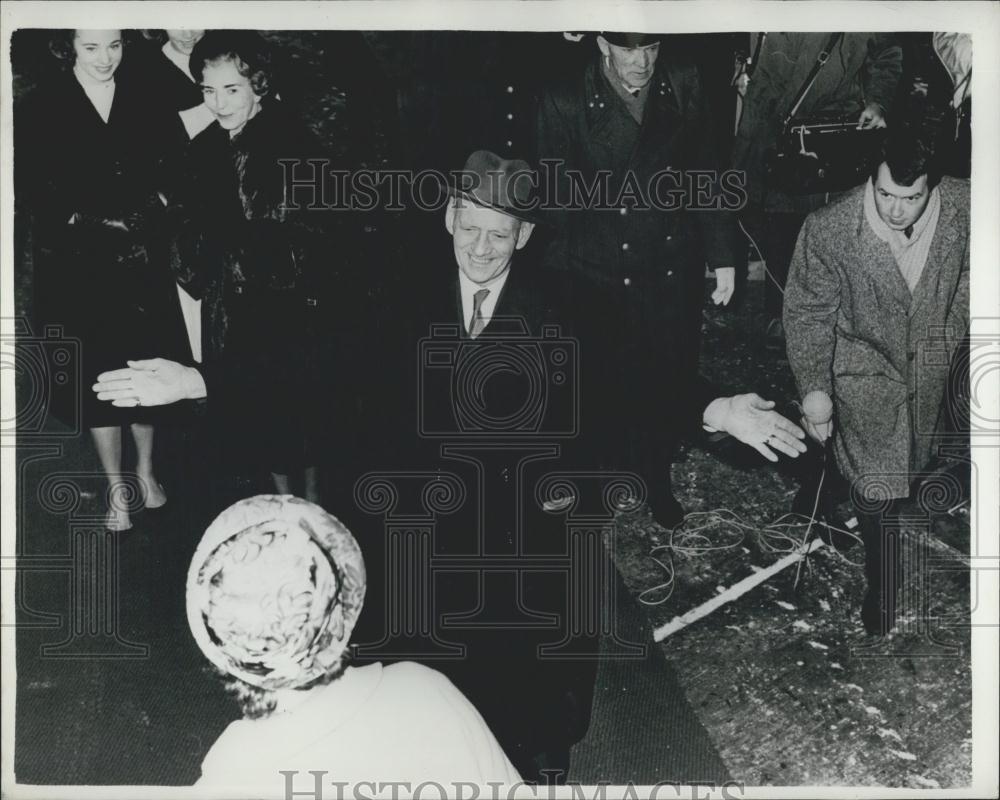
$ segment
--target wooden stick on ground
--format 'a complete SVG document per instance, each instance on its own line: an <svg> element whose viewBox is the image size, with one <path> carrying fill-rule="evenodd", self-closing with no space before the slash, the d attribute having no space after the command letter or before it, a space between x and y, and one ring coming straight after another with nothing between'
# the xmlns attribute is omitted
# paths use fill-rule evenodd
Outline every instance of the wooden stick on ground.
<svg viewBox="0 0 1000 800"><path fill-rule="evenodd" d="M824 545L821 539L817 538L811 541L807 547L789 554L768 567L753 573L702 604L660 626L654 631L653 640L659 643L672 634L709 614L718 608L734 600Z"/></svg>

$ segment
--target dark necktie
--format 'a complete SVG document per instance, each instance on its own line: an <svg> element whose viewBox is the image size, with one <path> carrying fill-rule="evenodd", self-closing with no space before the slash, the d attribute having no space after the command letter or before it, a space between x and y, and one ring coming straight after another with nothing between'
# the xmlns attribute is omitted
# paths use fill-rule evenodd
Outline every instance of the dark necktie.
<svg viewBox="0 0 1000 800"><path fill-rule="evenodd" d="M482 314L482 305L486 298L489 294L490 290L486 289L480 289L474 293L473 298L474 303L472 319L469 332L470 338L476 339L482 332L486 326L486 322Z"/></svg>
<svg viewBox="0 0 1000 800"><path fill-rule="evenodd" d="M904 229L904 234L908 239L912 237L914 226L911 224Z"/></svg>

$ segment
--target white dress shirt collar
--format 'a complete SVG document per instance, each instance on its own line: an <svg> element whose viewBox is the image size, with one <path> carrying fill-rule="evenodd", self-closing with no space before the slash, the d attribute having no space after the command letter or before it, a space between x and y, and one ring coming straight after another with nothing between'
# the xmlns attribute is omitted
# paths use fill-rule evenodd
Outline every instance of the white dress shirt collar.
<svg viewBox="0 0 1000 800"><path fill-rule="evenodd" d="M175 49L168 40L162 47L162 52L166 58L170 61L188 77L194 83L194 78L190 70L190 57L179 52Z"/></svg>
<svg viewBox="0 0 1000 800"><path fill-rule="evenodd" d="M502 274L485 284L477 284L471 280L459 269L459 277L463 324L466 332L470 332L474 308L474 294L481 289L488 289L489 293L481 305L480 312L487 326L491 320L496 304L508 277L510 271L508 267Z"/></svg>

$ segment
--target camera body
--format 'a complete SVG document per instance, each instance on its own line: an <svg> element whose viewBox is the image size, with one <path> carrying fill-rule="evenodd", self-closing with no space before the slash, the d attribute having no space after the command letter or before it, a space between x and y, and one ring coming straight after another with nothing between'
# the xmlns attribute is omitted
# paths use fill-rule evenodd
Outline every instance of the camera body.
<svg viewBox="0 0 1000 800"><path fill-rule="evenodd" d="M542 325L538 335L533 335L524 319L519 317L494 317L488 329L475 339L467 338L459 325L432 326L430 335L419 341L419 432L426 438L517 438L521 437L568 438L576 436L579 428L579 355L576 341L562 336L558 325Z"/></svg>

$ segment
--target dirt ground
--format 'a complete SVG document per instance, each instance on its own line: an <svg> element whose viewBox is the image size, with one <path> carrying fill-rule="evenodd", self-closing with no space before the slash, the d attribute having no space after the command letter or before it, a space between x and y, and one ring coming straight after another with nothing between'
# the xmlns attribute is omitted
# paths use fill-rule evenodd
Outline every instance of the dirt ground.
<svg viewBox="0 0 1000 800"><path fill-rule="evenodd" d="M865 634L858 610L864 590L862 546L843 554L826 545L815 551L800 570L793 565L697 622L670 635L661 645L731 773L751 785L841 785L940 788L961 787L971 780L971 682L969 638L969 593L967 516L924 512L912 505L904 535L912 553L902 595L907 603L898 629L883 641ZM694 446L672 471L677 497L689 512L723 509L749 527L713 523L699 532L707 541L673 536L644 515L622 521L616 542L617 562L632 590L645 599L653 627L664 624L781 557L767 547L788 547L790 542L760 536L759 529L788 512L798 484L760 460L751 468L729 465ZM762 347L759 282L737 313L706 311L702 368L711 377L780 401L794 395L787 360ZM724 548L695 555L654 548L671 543ZM706 524L707 519L695 517L682 530ZM805 525L787 531L801 540ZM673 587L667 586L672 557Z"/></svg>

